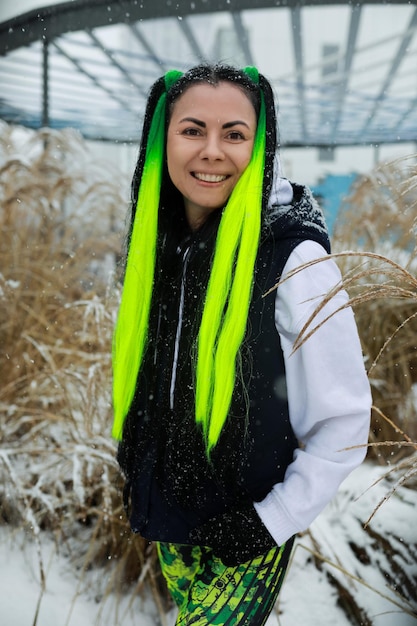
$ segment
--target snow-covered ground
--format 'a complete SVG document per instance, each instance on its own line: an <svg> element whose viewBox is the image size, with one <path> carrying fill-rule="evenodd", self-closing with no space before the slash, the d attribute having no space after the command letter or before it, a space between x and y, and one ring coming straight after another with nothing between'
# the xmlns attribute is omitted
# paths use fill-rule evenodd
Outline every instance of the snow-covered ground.
<svg viewBox="0 0 417 626"><path fill-rule="evenodd" d="M298 539L290 568L275 611L266 626L351 626L352 622L338 605L336 581L348 590L347 603L359 605L363 611L363 625L386 626L417 626L417 492L403 487L380 508L371 522L371 534L363 530L363 524L393 484L384 480L370 487L386 470L366 462L345 481L338 495L306 533ZM159 614L151 595L140 597L111 595L102 599L99 590L107 573L100 570L81 574L59 550L59 546L45 533L38 544L22 530L2 526L0 530L0 626L173 626L176 612L172 611L164 620ZM404 582L392 563L401 566L414 586L414 597L408 603L402 596L401 586ZM45 575L45 589L42 594L40 561ZM388 544L395 547L393 561L389 559ZM383 537L383 542L377 545L377 537ZM328 580L331 574L334 578L332 585ZM318 551L321 557L313 556Z"/></svg>

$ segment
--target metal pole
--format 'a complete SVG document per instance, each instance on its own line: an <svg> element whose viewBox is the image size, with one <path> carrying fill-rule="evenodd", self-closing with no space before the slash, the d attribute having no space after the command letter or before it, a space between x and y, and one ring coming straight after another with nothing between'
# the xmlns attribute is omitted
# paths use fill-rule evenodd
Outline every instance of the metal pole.
<svg viewBox="0 0 417 626"><path fill-rule="evenodd" d="M375 167L379 164L380 160L380 145L376 143L374 145L373 143L374 153L374 165Z"/></svg>
<svg viewBox="0 0 417 626"><path fill-rule="evenodd" d="M43 72L42 107L42 127L49 127L49 121L50 123L49 114L49 43L47 39L44 39L43 44Z"/></svg>

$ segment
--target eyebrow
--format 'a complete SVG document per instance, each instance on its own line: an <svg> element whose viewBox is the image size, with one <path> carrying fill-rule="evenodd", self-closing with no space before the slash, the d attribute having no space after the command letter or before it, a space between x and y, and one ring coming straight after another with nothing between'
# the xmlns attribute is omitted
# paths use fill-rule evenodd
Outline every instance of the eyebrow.
<svg viewBox="0 0 417 626"><path fill-rule="evenodd" d="M196 118L190 117L185 117L180 120L180 123L185 122L191 122L202 128L206 128L206 123ZM223 130L224 129L228 129L237 125L242 125L248 128L249 128L249 126L245 121L241 120L236 120L228 122L222 125Z"/></svg>

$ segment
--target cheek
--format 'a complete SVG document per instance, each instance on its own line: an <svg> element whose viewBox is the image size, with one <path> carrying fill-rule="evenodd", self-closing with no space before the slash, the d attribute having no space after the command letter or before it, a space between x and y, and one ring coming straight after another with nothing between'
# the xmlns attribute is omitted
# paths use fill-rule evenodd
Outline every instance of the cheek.
<svg viewBox="0 0 417 626"><path fill-rule="evenodd" d="M244 145L246 149L244 154L242 154L241 162L243 169L245 169L249 163L251 159L253 151L254 146L254 142L252 139L252 141Z"/></svg>
<svg viewBox="0 0 417 626"><path fill-rule="evenodd" d="M169 175L172 181L175 185L176 180L178 177L178 155L175 146L175 141L170 140L168 136L166 151L167 166Z"/></svg>
<svg viewBox="0 0 417 626"><path fill-rule="evenodd" d="M249 164L251 159L252 153L252 148L250 148L246 153L246 154L241 156L240 163L240 170L242 174L243 172Z"/></svg>

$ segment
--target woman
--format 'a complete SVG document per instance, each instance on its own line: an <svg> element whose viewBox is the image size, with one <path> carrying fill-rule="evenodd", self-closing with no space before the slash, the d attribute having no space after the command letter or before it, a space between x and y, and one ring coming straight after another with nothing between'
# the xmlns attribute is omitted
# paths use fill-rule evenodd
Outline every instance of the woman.
<svg viewBox="0 0 417 626"><path fill-rule="evenodd" d="M114 339L114 435L120 442L118 459L126 477L125 502L130 504L131 529L157 544L163 573L179 609L177 624L264 624L278 595L296 532L306 529L333 496L342 480L364 459L369 425L370 395L352 310L340 310L293 353L294 342L307 319L328 291L341 280L333 260L310 265L281 284L275 293L263 297L282 275L311 260L324 257L331 250L323 218L308 189L279 178L276 159L278 145L274 100L269 82L253 68L238 70L222 65L212 67L203 65L184 73L170 72L155 83L149 96L138 162L132 185L133 206L122 299ZM322 309L317 322L346 302L346 293L340 292Z"/></svg>

